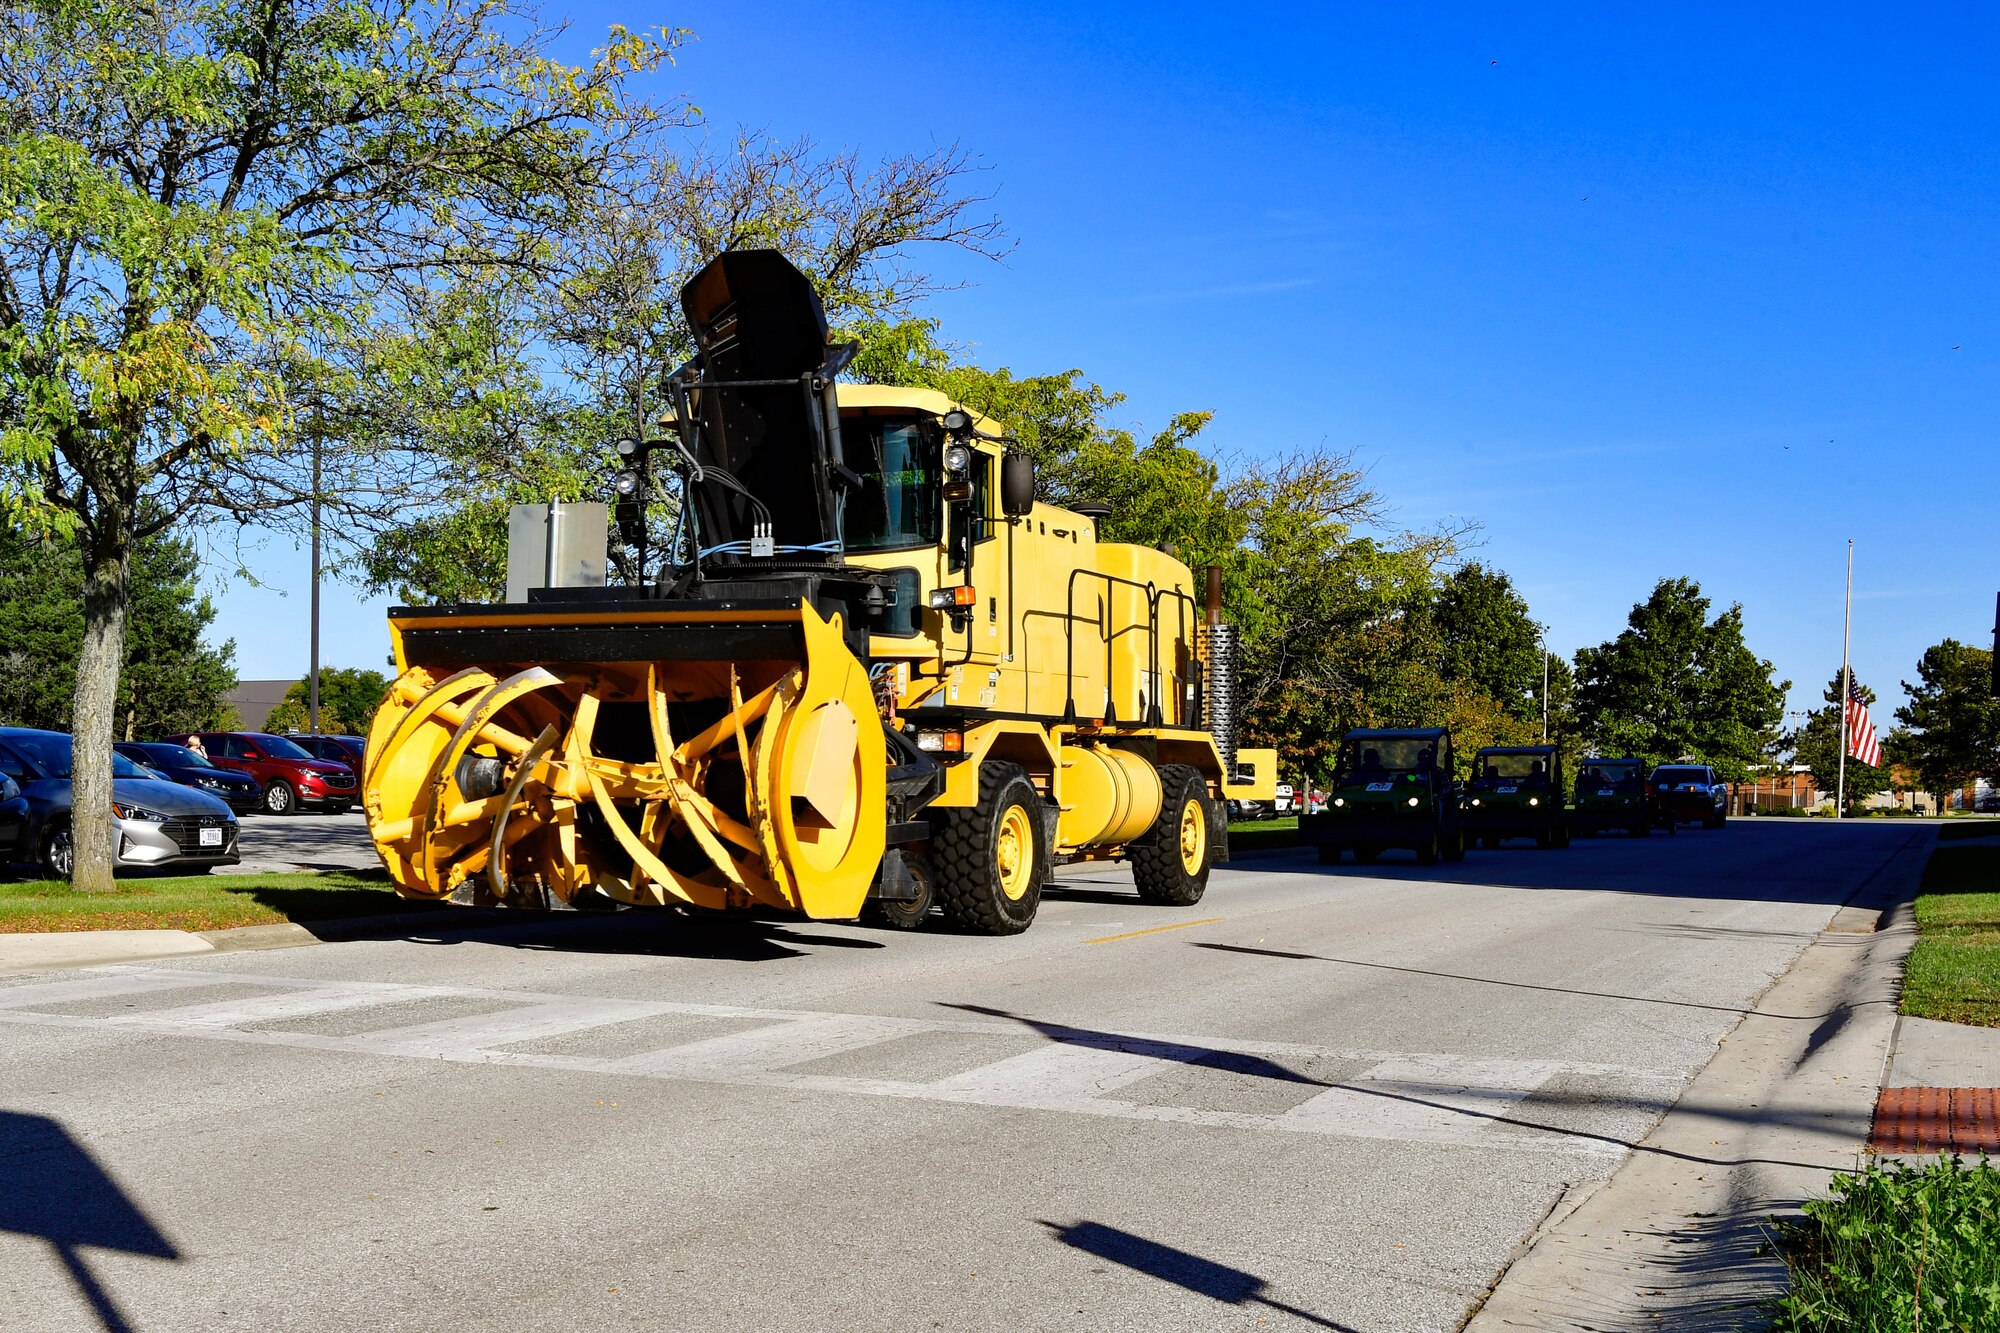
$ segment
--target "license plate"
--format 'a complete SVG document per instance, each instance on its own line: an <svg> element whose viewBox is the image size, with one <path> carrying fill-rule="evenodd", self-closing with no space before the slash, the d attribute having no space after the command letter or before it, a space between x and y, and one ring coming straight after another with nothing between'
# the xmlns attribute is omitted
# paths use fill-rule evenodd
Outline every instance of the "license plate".
<svg viewBox="0 0 2000 1333"><path fill-rule="evenodd" d="M1389 782L1377 782L1368 784L1366 790L1370 792L1385 792L1393 789L1393 783Z"/></svg>
<svg viewBox="0 0 2000 1333"><path fill-rule="evenodd" d="M1600 797L1611 797L1615 793L1610 789L1600 789L1596 794Z"/></svg>
<svg viewBox="0 0 2000 1333"><path fill-rule="evenodd" d="M1514 786L1503 786L1496 789L1500 794L1513 794L1517 792L1518 788Z"/></svg>
<svg viewBox="0 0 2000 1333"><path fill-rule="evenodd" d="M219 828L201 828L199 832L199 845L219 847L223 845L223 830Z"/></svg>

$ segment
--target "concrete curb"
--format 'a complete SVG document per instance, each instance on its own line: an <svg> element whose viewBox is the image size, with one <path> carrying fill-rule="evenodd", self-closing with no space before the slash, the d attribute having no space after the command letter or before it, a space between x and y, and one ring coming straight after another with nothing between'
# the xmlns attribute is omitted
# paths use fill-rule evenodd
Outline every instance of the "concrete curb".
<svg viewBox="0 0 2000 1333"><path fill-rule="evenodd" d="M1848 904L1886 923L1879 930L1859 934L1841 912L1764 993L1657 1126L1604 1184L1565 1212L1561 1202L1464 1327L1472 1333L1527 1329L1558 1333L1615 1328L1740 1329L1754 1316L1754 1305L1783 1291L1785 1271L1777 1257L1763 1253L1766 1219L1824 1190L1831 1172L1855 1169L1866 1151L1877 1093L1887 1073L1903 966L1915 935L1910 903L1935 836L1928 830L1904 843Z"/></svg>
<svg viewBox="0 0 2000 1333"><path fill-rule="evenodd" d="M215 953L266 950L377 938L421 930L456 931L509 924L545 923L554 918L566 919L571 915L500 909L438 906L433 908L374 916L307 922L280 922L202 932L162 929L0 933L0 975L49 971Z"/></svg>

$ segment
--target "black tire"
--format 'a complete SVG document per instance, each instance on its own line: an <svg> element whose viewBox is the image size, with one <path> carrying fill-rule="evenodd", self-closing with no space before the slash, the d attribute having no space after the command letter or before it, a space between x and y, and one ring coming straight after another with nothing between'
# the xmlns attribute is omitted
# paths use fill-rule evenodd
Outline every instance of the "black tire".
<svg viewBox="0 0 2000 1333"><path fill-rule="evenodd" d="M1497 848L1500 840L1492 835L1483 834L1478 836L1477 841L1478 845L1481 849L1490 850Z"/></svg>
<svg viewBox="0 0 2000 1333"><path fill-rule="evenodd" d="M1376 863L1382 849L1373 845L1355 845L1353 851L1357 864L1370 865Z"/></svg>
<svg viewBox="0 0 2000 1333"><path fill-rule="evenodd" d="M1441 858L1441 836L1435 829L1430 836L1416 846L1414 850L1418 864L1428 866L1437 864Z"/></svg>
<svg viewBox="0 0 2000 1333"><path fill-rule="evenodd" d="M1555 833L1555 846L1559 848L1567 848L1571 846L1572 838L1571 833L1566 824L1558 827Z"/></svg>
<svg viewBox="0 0 2000 1333"><path fill-rule="evenodd" d="M913 853L905 853L904 863L919 888L916 899L900 900L870 899L864 906L863 923L884 928L907 931L918 929L929 915L936 898L936 876L927 858Z"/></svg>
<svg viewBox="0 0 2000 1333"><path fill-rule="evenodd" d="M273 779L264 793L262 804L263 812L274 816L288 816L298 813L298 804L296 794L290 785L281 779Z"/></svg>
<svg viewBox="0 0 2000 1333"><path fill-rule="evenodd" d="M58 819L44 828L37 851L38 861L44 873L50 878L66 881L71 879L74 867L74 855L73 836L70 823L67 819Z"/></svg>
<svg viewBox="0 0 2000 1333"><path fill-rule="evenodd" d="M1651 835L1651 824L1642 822L1631 827L1629 831L1631 836L1643 838Z"/></svg>
<svg viewBox="0 0 2000 1333"><path fill-rule="evenodd" d="M1318 860L1320 864L1325 865L1337 864L1341 861L1344 848L1342 844L1334 843L1320 843L1317 847Z"/></svg>
<svg viewBox="0 0 2000 1333"><path fill-rule="evenodd" d="M1213 819L1206 784L1198 770L1184 765L1163 765L1158 769L1163 791L1161 810L1152 829L1127 848L1137 891L1143 902L1186 907L1199 902L1205 891L1214 851L1208 839Z"/></svg>
<svg viewBox="0 0 2000 1333"><path fill-rule="evenodd" d="M1554 845L1554 834L1549 830L1544 829L1534 835L1535 846L1540 849L1547 849Z"/></svg>
<svg viewBox="0 0 2000 1333"><path fill-rule="evenodd" d="M1034 919L1043 887L1042 870L1049 860L1039 796L1023 769L1012 763L989 761L980 767L980 799L974 807L936 811L938 826L931 842L937 870L936 894L944 914L961 928L981 934L1010 935L1026 930ZM1008 866L1000 865L1000 856L1007 856Z"/></svg>
<svg viewBox="0 0 2000 1333"><path fill-rule="evenodd" d="M1462 862L1466 854L1466 839L1462 830L1457 830L1447 837L1441 849L1444 860L1448 862Z"/></svg>

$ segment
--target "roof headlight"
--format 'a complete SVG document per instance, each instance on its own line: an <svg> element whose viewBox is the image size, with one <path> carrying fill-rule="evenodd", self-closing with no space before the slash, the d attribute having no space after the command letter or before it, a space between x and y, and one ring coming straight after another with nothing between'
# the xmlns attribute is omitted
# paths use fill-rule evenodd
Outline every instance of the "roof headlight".
<svg viewBox="0 0 2000 1333"><path fill-rule="evenodd" d="M947 446L943 455L943 461L946 472L954 476L963 476L969 471L971 464L971 450L963 444L954 443Z"/></svg>

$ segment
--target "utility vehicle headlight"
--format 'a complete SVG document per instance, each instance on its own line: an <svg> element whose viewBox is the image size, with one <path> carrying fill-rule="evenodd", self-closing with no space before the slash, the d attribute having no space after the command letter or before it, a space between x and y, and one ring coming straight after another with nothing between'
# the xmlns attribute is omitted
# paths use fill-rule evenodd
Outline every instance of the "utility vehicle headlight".
<svg viewBox="0 0 2000 1333"><path fill-rule="evenodd" d="M1332 803L1336 808L1344 807L1344 798L1336 797Z"/></svg>
<svg viewBox="0 0 2000 1333"><path fill-rule="evenodd" d="M1528 803L1532 807L1539 805L1539 798L1534 797L1530 797Z"/></svg>
<svg viewBox="0 0 2000 1333"><path fill-rule="evenodd" d="M945 470L953 476L962 476L969 471L971 463L971 451L967 446L960 444L952 444L945 449L943 459Z"/></svg>
<svg viewBox="0 0 2000 1333"><path fill-rule="evenodd" d="M1479 798L1473 798L1470 803L1474 807L1480 806L1481 802Z"/></svg>
<svg viewBox="0 0 2000 1333"><path fill-rule="evenodd" d="M1414 796L1409 798L1407 804L1411 807L1417 807L1420 803L1420 798Z"/></svg>

